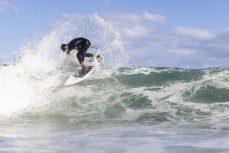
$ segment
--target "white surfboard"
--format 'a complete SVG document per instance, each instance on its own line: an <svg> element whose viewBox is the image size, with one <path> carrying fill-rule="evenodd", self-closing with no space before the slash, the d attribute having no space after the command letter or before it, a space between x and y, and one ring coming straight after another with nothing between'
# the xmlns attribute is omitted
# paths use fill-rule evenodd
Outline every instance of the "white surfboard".
<svg viewBox="0 0 229 153"><path fill-rule="evenodd" d="M70 76L67 80L64 85L72 85L82 81L88 77L95 71L96 67L95 61L93 59L90 63L90 60L87 65L89 65L83 70L85 71L80 70L76 73ZM100 55L99 58L94 58L98 61L96 62L99 63L101 62L102 58Z"/></svg>

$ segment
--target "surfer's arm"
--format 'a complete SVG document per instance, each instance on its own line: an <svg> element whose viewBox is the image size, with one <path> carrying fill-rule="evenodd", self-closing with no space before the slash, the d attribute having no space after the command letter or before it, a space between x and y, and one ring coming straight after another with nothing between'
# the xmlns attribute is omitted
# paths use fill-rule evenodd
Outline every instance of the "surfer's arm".
<svg viewBox="0 0 229 153"><path fill-rule="evenodd" d="M68 55L70 55L70 50L68 49L67 48L64 52Z"/></svg>

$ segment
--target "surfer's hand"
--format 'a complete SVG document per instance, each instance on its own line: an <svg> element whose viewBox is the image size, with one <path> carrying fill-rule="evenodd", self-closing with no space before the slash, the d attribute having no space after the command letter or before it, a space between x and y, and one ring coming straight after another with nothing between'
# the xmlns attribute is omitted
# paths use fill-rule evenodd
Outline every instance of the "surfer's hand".
<svg viewBox="0 0 229 153"><path fill-rule="evenodd" d="M63 51L67 54L65 55L68 55L69 57L70 53L68 50Z"/></svg>

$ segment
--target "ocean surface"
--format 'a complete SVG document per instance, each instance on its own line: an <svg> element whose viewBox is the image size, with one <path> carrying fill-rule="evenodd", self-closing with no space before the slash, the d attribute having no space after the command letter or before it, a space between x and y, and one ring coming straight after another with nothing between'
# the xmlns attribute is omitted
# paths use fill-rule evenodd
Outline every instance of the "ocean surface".
<svg viewBox="0 0 229 153"><path fill-rule="evenodd" d="M7 66L0 66L0 152L7 153L114 153L229 153L229 68L216 68L194 69L162 67L162 68L148 66L142 67L136 66L125 66L128 60L118 30L95 14L83 20L74 20L60 21L53 25L48 33L28 41L19 51L14 60L9 62ZM88 37L98 46L98 51L104 58L103 64L97 67L95 73L85 80L75 85L69 86L63 86L69 75L73 74L79 66L74 52L67 58L60 49L60 43L68 41L71 37L76 37L79 33L83 36ZM78 28L85 25L83 30ZM69 34L63 37L64 32Z"/></svg>

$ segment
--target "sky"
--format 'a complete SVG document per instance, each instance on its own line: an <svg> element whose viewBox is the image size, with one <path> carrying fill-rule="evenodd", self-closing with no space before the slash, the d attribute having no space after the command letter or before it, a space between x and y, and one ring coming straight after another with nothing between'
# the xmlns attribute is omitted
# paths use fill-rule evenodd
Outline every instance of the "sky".
<svg viewBox="0 0 229 153"><path fill-rule="evenodd" d="M92 14L97 14L105 20L110 23L120 31L122 40L124 45L124 50L129 54L128 66L172 67L195 68L218 67L229 67L229 8L229 0L137 0L80 0L66 0L62 1L58 0L0 0L0 56L2 60L10 56L16 52L22 47L23 41L33 35L46 32L55 21L59 19L65 14L81 14L85 16Z"/></svg>

